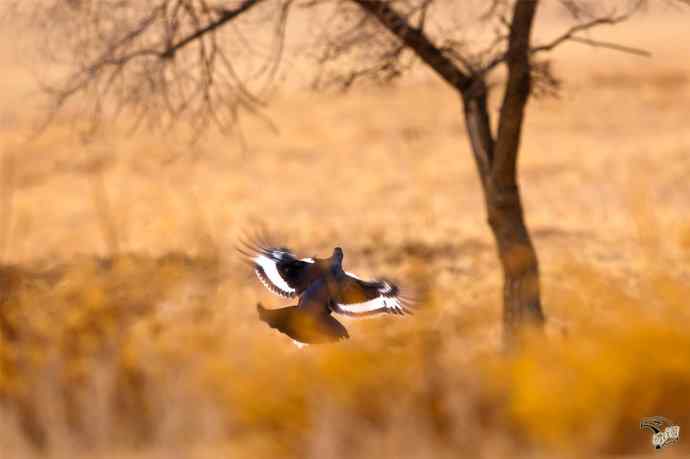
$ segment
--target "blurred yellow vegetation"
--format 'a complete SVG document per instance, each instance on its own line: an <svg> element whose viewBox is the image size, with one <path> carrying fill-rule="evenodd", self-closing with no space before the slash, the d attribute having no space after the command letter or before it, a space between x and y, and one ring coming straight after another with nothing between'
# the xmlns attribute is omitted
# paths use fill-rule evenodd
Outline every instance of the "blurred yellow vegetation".
<svg viewBox="0 0 690 459"><path fill-rule="evenodd" d="M531 337L520 354L495 368L499 389L508 396L510 413L520 428L536 441L558 447L601 448L627 452L649 439L639 433L639 421L643 416L663 415L682 425L687 425L690 405L690 336L687 332L690 316L687 304L690 288L686 282L666 276L645 278L638 294L633 294L620 287L624 280L591 271L580 279L597 279L593 282L579 283L577 287L589 297L583 302L575 298L566 298L566 303L573 311L573 320L565 339L544 343L543 338Z"/></svg>
<svg viewBox="0 0 690 459"><path fill-rule="evenodd" d="M233 452L251 451L300 457L322 447L315 441L325 434L335 439L337 455L371 455L391 434L398 446L386 446L388 453L404 455L410 440L427 446L442 456L460 448L490 444L517 445L524 450L628 452L648 448L648 434L638 430L640 418L660 414L687 426L690 401L690 313L686 305L690 287L672 276L651 274L632 287L625 280L582 265L564 265L561 270L571 282L554 308L563 312L551 319L566 323L566 333L524 337L520 351L504 354L491 350L463 349L455 328L437 327L439 309L431 295L412 325L387 334L373 327L368 336L343 344L298 350L285 341L277 348L267 327L254 336L215 309L215 299L207 294L219 286L218 263L214 260L173 254L159 259L130 255L106 259L85 258L40 274L5 266L1 275L4 296L0 313L0 399L17 417L20 432L34 445L51 447L57 426L62 425L77 444L111 448L115 438L119 445L192 444L212 434L212 444L228 444ZM197 285L199 295L187 296L184 310L174 310L183 285ZM97 436L89 417L105 418L106 439ZM463 325L462 333L487 326L477 320ZM470 352L470 357L460 363L457 355ZM263 437L260 448L253 442Z"/></svg>

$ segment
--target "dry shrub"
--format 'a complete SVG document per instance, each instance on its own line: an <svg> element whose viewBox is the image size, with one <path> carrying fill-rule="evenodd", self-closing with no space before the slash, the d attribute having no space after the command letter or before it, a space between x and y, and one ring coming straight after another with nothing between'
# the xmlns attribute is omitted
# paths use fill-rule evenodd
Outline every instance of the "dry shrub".
<svg viewBox="0 0 690 459"><path fill-rule="evenodd" d="M690 346L688 301L690 289L682 266L677 265L679 252L669 250L662 236L675 233L674 229L658 222L652 206L644 198L631 193L630 205L639 243L640 260L638 269L619 274L599 269L583 262L569 261L560 268L560 282L550 306L563 315L555 318L566 323L567 334L561 339L552 339L545 345L543 337L526 335L525 346L516 355L487 365L498 395L504 397L513 429L521 439L551 449L581 452L596 450L608 453L644 452L651 444L650 434L639 429L640 419L650 416L665 416L686 430L690 424Z"/></svg>
<svg viewBox="0 0 690 459"><path fill-rule="evenodd" d="M150 395L144 392L142 371L160 366L137 360L146 354L143 346L135 351L137 358L132 357L131 345L142 320L154 324L159 321L167 301L175 297L180 285L188 285L192 279L202 292L208 292L216 277L217 263L212 259L194 259L177 253L157 259L142 256L126 255L111 259L81 258L69 264L35 272L10 266L0 269L0 283L3 293L0 304L0 398L32 443L39 448L50 448L61 441L55 434L74 436L78 444L89 445L126 437L134 441L149 431L148 407ZM92 418L102 418L101 427L109 432L99 432Z"/></svg>
<svg viewBox="0 0 690 459"><path fill-rule="evenodd" d="M608 452L644 451L650 444L649 435L639 429L640 419L647 416L662 415L685 427L690 419L686 408L690 405L690 335L686 334L690 318L686 304L690 289L685 282L666 276L652 276L641 283L634 294L622 286L624 280L580 267L571 267L569 271L577 284L577 291L584 293L586 298L571 297L564 300L572 314L570 331L566 339L551 341L545 347L543 339L531 337L518 355L494 367L497 391L508 399L506 407L519 431L535 443L561 449L591 450L592 448Z"/></svg>

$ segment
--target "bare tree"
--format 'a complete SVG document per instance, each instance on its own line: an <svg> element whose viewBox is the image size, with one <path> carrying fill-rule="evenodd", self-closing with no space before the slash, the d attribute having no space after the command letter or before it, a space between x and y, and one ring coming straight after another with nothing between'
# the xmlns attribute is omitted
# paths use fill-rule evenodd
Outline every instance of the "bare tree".
<svg viewBox="0 0 690 459"><path fill-rule="evenodd" d="M48 88L58 109L75 98L87 102L97 119L124 111L136 113L141 120L164 123L187 119L198 128L213 123L223 129L234 125L241 110L256 112L277 74L285 53L311 58L319 64L314 85L346 88L359 79L391 80L419 62L429 67L456 92L462 102L464 119L484 194L489 224L493 232L503 270L504 337L509 344L522 324L543 327L544 319L540 296L538 259L524 219L517 173L517 163L526 104L536 89L552 90L557 83L547 62L538 57L568 41L644 54L639 50L594 40L583 35L589 28L623 22L644 5L644 0L617 0L610 2L559 0L559 4L570 16L572 27L545 43L534 44L531 34L540 1L536 0L496 0L481 2L483 10L462 25L455 21L458 12L470 11L472 2L445 2L441 0L220 0L47 0L42 16L59 34L48 54L68 64L68 77ZM312 41L306 46L286 48L289 18L305 14ZM493 127L489 107L489 78L499 67L507 70L497 120ZM480 32L484 40L468 40L469 30Z"/></svg>

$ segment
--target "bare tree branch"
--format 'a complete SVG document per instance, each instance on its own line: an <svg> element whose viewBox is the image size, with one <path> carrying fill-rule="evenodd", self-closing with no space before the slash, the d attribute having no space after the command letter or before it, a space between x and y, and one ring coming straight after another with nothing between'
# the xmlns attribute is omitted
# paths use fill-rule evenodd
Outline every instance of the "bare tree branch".
<svg viewBox="0 0 690 459"><path fill-rule="evenodd" d="M651 57L652 53L647 50L628 46L615 43L581 37L571 37L570 40L574 42L585 44L589 46L596 47L605 48L630 54L637 55L643 57Z"/></svg>
<svg viewBox="0 0 690 459"><path fill-rule="evenodd" d="M51 97L53 105L48 112L48 121L69 102L83 97L85 102L80 118L90 120L90 130L100 128L102 120L125 114L137 124L145 120L156 126L170 127L182 115L199 131L211 123L224 131L236 123L239 110L257 114L257 107L263 105L261 98L276 76L281 59L289 6L295 0L275 0L276 8L257 9L264 0L246 0L229 2L235 6L219 8L204 0L155 0L152 5L142 9L138 2L117 0L96 0L76 9L57 6L61 0L55 0L57 12L64 13L48 30L59 38L48 43L45 57L67 56L69 73L42 86ZM228 37L220 32L222 26L238 23L239 17L254 9L265 12L259 19L263 22L275 21L275 27L267 37L270 41L253 40L252 49L238 40L224 40ZM238 24L250 25L249 19Z"/></svg>
<svg viewBox="0 0 690 459"><path fill-rule="evenodd" d="M516 157L518 153L525 108L530 92L531 77L529 60L530 46L530 36L537 8L538 0L532 1L518 1L515 6L506 60L508 67L508 78L499 116L492 173L497 186L501 188L516 187Z"/></svg>
<svg viewBox="0 0 690 459"><path fill-rule="evenodd" d="M386 32L381 26L378 20L354 2L342 2L337 4L328 20L323 22L323 29L314 48L322 50L318 55L319 70L314 82L314 87L319 88L335 87L341 89L346 89L361 79L381 83L387 83L403 74L419 61L406 43L394 35ZM403 20L421 30L424 26L429 9L435 0L398 0L396 4L400 7L397 12Z"/></svg>
<svg viewBox="0 0 690 459"><path fill-rule="evenodd" d="M238 16L264 0L244 0L237 8L229 10L222 10L220 17L216 20L197 30L183 39L164 50L160 55L163 58L172 58L178 50L188 45L207 33L211 32L229 22Z"/></svg>
<svg viewBox="0 0 690 459"><path fill-rule="evenodd" d="M554 39L545 44L531 47L530 54L534 54L552 51L560 45L569 41L577 42L597 47L603 47L614 50L642 56L648 56L652 55L648 51L623 45L577 36L578 34L603 25L614 25L628 20L643 4L643 0L637 0L635 4L623 14L617 15L608 14L596 17L585 22L581 22L573 26ZM487 74L497 66L507 61L507 51L494 57L482 70L482 74ZM562 0L562 3L566 6L573 16L579 19L585 14L579 7L577 3L571 0Z"/></svg>
<svg viewBox="0 0 690 459"><path fill-rule="evenodd" d="M60 110L66 103L82 97L90 113L81 112L81 119L91 114L104 119L116 113L166 126L185 116L198 128L207 123L228 128L237 121L238 112L258 112L278 76L285 51L293 57L314 59L317 65L307 77L315 86L346 88L360 80L387 82L421 62L433 70L447 83L461 92L483 87L473 84L509 59L508 42L513 25L511 13L516 5L530 0L493 0L477 5L431 0L154 0L93 0L67 3L62 0L45 0L47 5L35 24L56 34L45 53L68 58L69 71L45 87L54 102L53 111ZM581 0L557 0L578 23L550 41L530 48L530 56L551 51L567 41L648 56L644 50L591 38L584 33L595 27L624 21L644 4L645 0L612 0L606 3ZM316 27L312 42L297 50L288 39L288 18L296 10L309 14L307 29ZM548 84L557 80L543 72L550 67L533 64L535 81ZM615 14L614 5L628 5L622 14Z"/></svg>
<svg viewBox="0 0 690 459"><path fill-rule="evenodd" d="M588 44L597 43L597 46L602 46L606 42L601 42L576 36L578 33L603 25L614 25L629 19L635 11L632 9L625 14L617 16L599 17L589 21L575 25L551 41L543 45L532 47L530 51L533 54L546 51L551 51L560 45L568 41L577 41ZM648 52L634 48L608 43L606 43L606 47L620 51L626 52L630 52L634 54L648 55Z"/></svg>
<svg viewBox="0 0 690 459"><path fill-rule="evenodd" d="M472 82L471 77L460 70L437 46L432 43L423 30L413 26L397 11L391 6L385 2L369 0L350 0L357 4L364 10L373 16L390 32L399 39L448 83L452 86L463 91L468 89Z"/></svg>

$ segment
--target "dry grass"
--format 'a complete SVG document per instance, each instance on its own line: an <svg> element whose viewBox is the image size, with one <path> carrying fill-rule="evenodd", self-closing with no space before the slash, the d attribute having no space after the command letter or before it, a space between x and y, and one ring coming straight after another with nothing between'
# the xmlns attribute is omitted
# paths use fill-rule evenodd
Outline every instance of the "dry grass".
<svg viewBox="0 0 690 459"><path fill-rule="evenodd" d="M296 457L332 458L349 457L566 456L653 451L637 424L642 416L665 415L681 425L681 442L665 454L687 454L690 397L689 282L690 131L687 120L690 85L686 23L676 18L649 16L611 32L619 40L651 49L656 57L650 60L574 47L564 48L555 67L568 83L560 99L535 101L530 105L520 166L528 220L542 261L544 302L549 316L548 341L529 339L522 353L509 357L498 356L500 275L456 96L427 74L388 88L367 88L340 96L285 90L268 112L280 131L277 136L261 121L249 118L242 124L248 150L232 139L211 135L192 147L181 142L185 132L131 134L118 130L85 147L69 126L57 122L39 139L22 140L37 115L24 101L32 85L6 42L0 149L3 155L0 203L0 434L2 457ZM415 319L378 319L348 324L353 338L348 344L299 351L255 318L254 303L280 305L251 276L232 250L239 233L261 222L285 237L285 243L308 255L328 253L336 244L344 247L346 268L365 275L385 274L428 289L430 296Z"/></svg>

